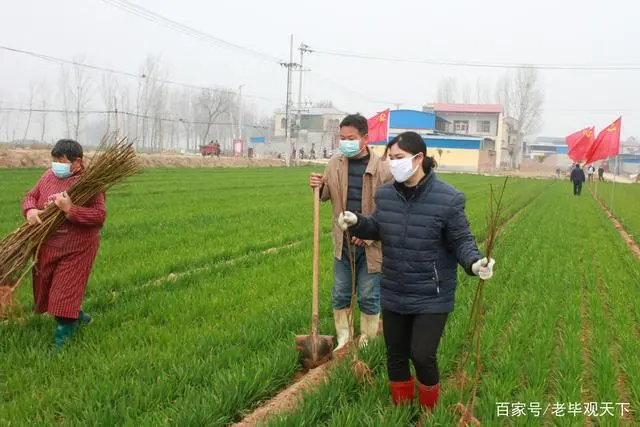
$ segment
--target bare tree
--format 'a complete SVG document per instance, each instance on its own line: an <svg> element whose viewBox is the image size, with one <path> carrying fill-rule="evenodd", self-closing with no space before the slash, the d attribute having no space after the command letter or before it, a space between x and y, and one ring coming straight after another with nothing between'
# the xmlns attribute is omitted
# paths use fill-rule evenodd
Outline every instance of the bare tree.
<svg viewBox="0 0 640 427"><path fill-rule="evenodd" d="M114 113L117 106L116 101L118 94L118 82L116 78L111 74L105 74L102 79L102 83L101 87L102 91L102 96L105 108L107 110L106 121L107 132L109 132L111 125L111 118ZM115 129L115 123L114 126Z"/></svg>
<svg viewBox="0 0 640 427"><path fill-rule="evenodd" d="M67 69L62 64L61 68L59 82L59 86L63 104L64 108L64 114L66 130L66 135L68 138L71 134L71 122L70 97L68 92L69 80L69 73Z"/></svg>
<svg viewBox="0 0 640 427"><path fill-rule="evenodd" d="M26 122L23 137L23 141L26 141L27 139L33 113L33 106L36 88L32 81L29 86L29 104Z"/></svg>
<svg viewBox="0 0 640 427"><path fill-rule="evenodd" d="M191 141L193 133L193 126L191 122L193 121L193 113L192 92L186 88L179 95L175 97L173 110L176 112L178 122L182 125L182 133L184 134L185 142L185 150L192 150Z"/></svg>
<svg viewBox="0 0 640 427"><path fill-rule="evenodd" d="M479 76L476 82L476 104L487 104L491 102L490 86L481 78Z"/></svg>
<svg viewBox="0 0 640 427"><path fill-rule="evenodd" d="M158 57L148 56L142 66L140 74L144 78L139 82L136 111L137 130L136 132L137 136L141 141L142 146L154 150L163 150L164 126L163 116L167 114L167 96L168 90L165 83L160 80L165 77L161 68L161 62Z"/></svg>
<svg viewBox="0 0 640 427"><path fill-rule="evenodd" d="M39 88L40 100L41 98L40 104L42 112L41 113L41 124L40 141L43 142L45 141L46 132L47 128L47 120L48 118L47 111L49 92L47 85L46 80L43 80L40 84Z"/></svg>
<svg viewBox="0 0 640 427"><path fill-rule="evenodd" d="M462 90L462 102L466 104L470 104L471 102L472 95L471 94L471 87L469 84L465 84Z"/></svg>
<svg viewBox="0 0 640 427"><path fill-rule="evenodd" d="M92 83L89 77L79 65L74 65L70 72L63 68L61 74L61 88L63 101L65 109L65 116L68 136L78 139L86 109L91 99L92 93ZM83 63L83 57L73 61L79 64Z"/></svg>
<svg viewBox="0 0 640 427"><path fill-rule="evenodd" d="M438 84L437 91L436 102L445 103L455 103L458 98L458 85L456 77L448 77L440 80Z"/></svg>
<svg viewBox="0 0 640 427"><path fill-rule="evenodd" d="M223 89L204 89L197 98L196 107L196 116L199 121L204 122L201 139L203 145L207 141L212 125L223 112L231 111L233 105L234 95L231 91Z"/></svg>
<svg viewBox="0 0 640 427"><path fill-rule="evenodd" d="M334 106L333 101L329 100L321 100L321 101L314 103L313 102L313 107L316 108L333 108Z"/></svg>
<svg viewBox="0 0 640 427"><path fill-rule="evenodd" d="M507 74L499 80L496 90L496 100L504 106L505 116L513 118L514 128L516 136L510 149L512 167L518 167L521 154L523 138L536 132L541 127L541 114L545 96L539 87L538 72L536 68L525 68L519 68L512 73Z"/></svg>

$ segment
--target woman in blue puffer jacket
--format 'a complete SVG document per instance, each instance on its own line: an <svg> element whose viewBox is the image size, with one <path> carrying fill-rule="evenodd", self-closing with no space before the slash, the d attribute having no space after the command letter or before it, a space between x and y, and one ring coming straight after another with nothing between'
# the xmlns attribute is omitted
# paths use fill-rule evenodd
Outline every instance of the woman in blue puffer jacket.
<svg viewBox="0 0 640 427"><path fill-rule="evenodd" d="M390 159L390 166L395 182L381 186L376 192L376 209L369 217L347 211L339 215L338 223L342 229L351 228L352 234L361 239L381 241L383 258L381 285L381 296L384 324L384 338L387 350L387 363L391 392L394 404L415 399L415 383L410 371L409 360L413 361L418 381L418 398L421 405L432 410L437 402L439 394L439 377L436 354L448 315L453 310L457 265L460 264L469 275L476 275L486 280L492 276L495 261L480 254L464 211L465 198L462 193L439 179L434 172L435 160L426 154L426 146L421 136L414 132L406 132L397 136L387 145L385 153Z"/></svg>

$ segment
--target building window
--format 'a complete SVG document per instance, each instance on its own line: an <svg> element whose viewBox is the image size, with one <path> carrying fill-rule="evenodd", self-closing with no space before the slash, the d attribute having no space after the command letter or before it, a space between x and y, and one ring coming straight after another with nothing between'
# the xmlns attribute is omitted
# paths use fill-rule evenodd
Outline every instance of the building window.
<svg viewBox="0 0 640 427"><path fill-rule="evenodd" d="M478 120L477 123L477 132L482 133L490 133L491 125L490 121L488 120Z"/></svg>
<svg viewBox="0 0 640 427"><path fill-rule="evenodd" d="M464 134L468 133L469 129L469 122L467 121L454 121L454 132L456 133L460 133Z"/></svg>

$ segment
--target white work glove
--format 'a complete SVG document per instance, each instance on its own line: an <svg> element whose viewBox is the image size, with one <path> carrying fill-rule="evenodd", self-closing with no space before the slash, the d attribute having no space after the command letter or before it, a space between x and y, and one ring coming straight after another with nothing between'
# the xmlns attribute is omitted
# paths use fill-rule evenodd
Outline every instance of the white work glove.
<svg viewBox="0 0 640 427"><path fill-rule="evenodd" d="M357 222L357 216L353 213L349 211L345 211L345 212L339 214L337 221L338 222L338 226L344 231L345 231L350 227L355 226Z"/></svg>
<svg viewBox="0 0 640 427"><path fill-rule="evenodd" d="M489 260L485 257L475 262L472 266L472 272L477 276L484 280L487 280L491 278L493 274L493 267L495 263L494 259Z"/></svg>

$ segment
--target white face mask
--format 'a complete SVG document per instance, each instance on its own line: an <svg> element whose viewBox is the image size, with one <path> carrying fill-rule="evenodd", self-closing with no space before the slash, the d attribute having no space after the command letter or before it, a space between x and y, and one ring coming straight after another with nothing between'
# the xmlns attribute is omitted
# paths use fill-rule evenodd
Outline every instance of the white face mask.
<svg viewBox="0 0 640 427"><path fill-rule="evenodd" d="M390 160L390 169L391 173L396 181L400 183L403 183L414 175L420 165L414 168L412 167L412 163L413 159L417 156L417 154L409 158Z"/></svg>

